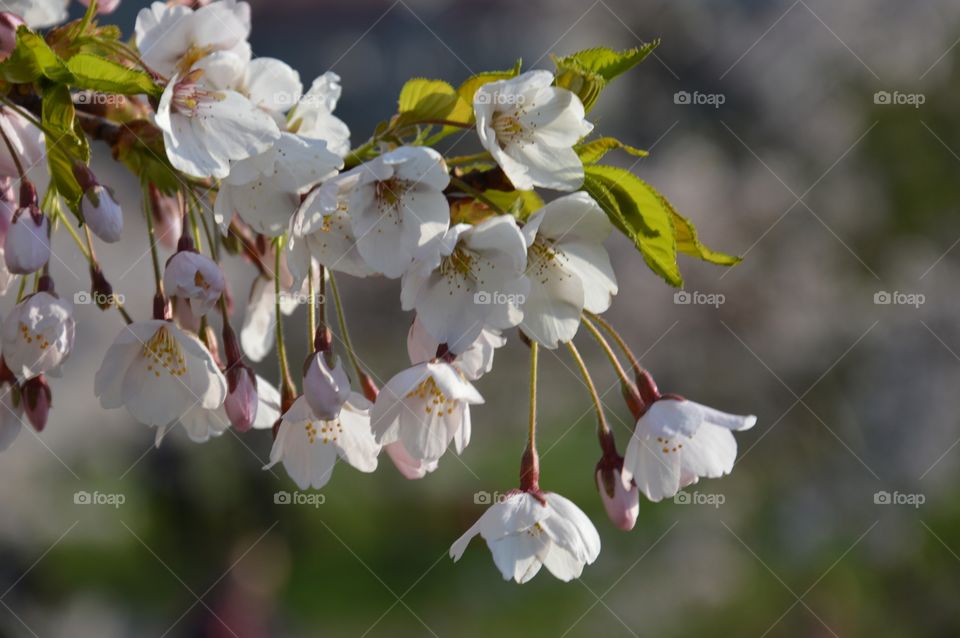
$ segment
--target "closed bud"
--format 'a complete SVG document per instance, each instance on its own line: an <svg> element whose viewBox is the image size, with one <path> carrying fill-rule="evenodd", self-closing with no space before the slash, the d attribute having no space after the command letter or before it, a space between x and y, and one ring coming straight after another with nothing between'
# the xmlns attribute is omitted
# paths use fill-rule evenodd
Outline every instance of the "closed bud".
<svg viewBox="0 0 960 638"><path fill-rule="evenodd" d="M85 192L81 202L81 209L85 222L93 233L102 240L109 243L117 242L121 237L123 226L123 213L110 190L102 185L96 184Z"/></svg>
<svg viewBox="0 0 960 638"><path fill-rule="evenodd" d="M167 249L174 250L182 233L183 225L183 209L179 197L164 194L152 183L149 187L149 194L154 221L154 228L157 241Z"/></svg>
<svg viewBox="0 0 960 638"><path fill-rule="evenodd" d="M339 415L342 407L350 395L350 383L339 359L332 368L328 364L324 353L316 352L305 363L303 385L304 397L316 416L323 420L333 420Z"/></svg>
<svg viewBox="0 0 960 638"><path fill-rule="evenodd" d="M21 208L15 213L7 233L4 245L4 259L8 270L14 274L29 274L37 271L46 264L50 256L49 221L35 205Z"/></svg>
<svg viewBox="0 0 960 638"><path fill-rule="evenodd" d="M22 397L24 411L29 421L37 432L42 432L46 425L52 401L52 394L43 374L26 381L23 386Z"/></svg>
<svg viewBox="0 0 960 638"><path fill-rule="evenodd" d="M598 490L606 512L610 520L620 529L626 531L632 530L636 523L639 511L639 492L636 486L629 482L624 481L622 474L622 458L618 461L620 467L612 466L603 467L604 463L598 464L595 477Z"/></svg>
<svg viewBox="0 0 960 638"><path fill-rule="evenodd" d="M96 305L102 310L110 309L114 302L112 286L105 277L101 269L96 265L92 265L90 269L91 271L91 291Z"/></svg>
<svg viewBox="0 0 960 638"><path fill-rule="evenodd" d="M248 366L241 364L229 369L226 374L228 385L228 393L224 405L227 416L233 426L237 431L244 432L251 428L256 418L259 403L256 378L253 372Z"/></svg>

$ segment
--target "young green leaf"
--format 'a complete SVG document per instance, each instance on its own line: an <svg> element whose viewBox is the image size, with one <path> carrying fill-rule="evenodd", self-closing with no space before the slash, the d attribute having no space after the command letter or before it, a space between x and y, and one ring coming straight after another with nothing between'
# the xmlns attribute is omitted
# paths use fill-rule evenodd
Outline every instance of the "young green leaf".
<svg viewBox="0 0 960 638"><path fill-rule="evenodd" d="M41 118L44 130L48 165L52 181L59 193L64 197L71 209L76 210L83 192L74 175L73 165L78 162L86 163L89 159L89 147L86 139L75 120L75 111L71 95L66 86L59 84L48 86L43 93L41 111Z"/></svg>
<svg viewBox="0 0 960 638"><path fill-rule="evenodd" d="M579 65L575 60L563 59L553 56L557 69L555 83L558 87L567 89L576 94L583 104L586 112L590 111L596 102L606 83L602 76Z"/></svg>
<svg viewBox="0 0 960 638"><path fill-rule="evenodd" d="M457 102L457 94L455 90L449 83L438 80L430 80L422 78L416 78L406 82L401 91L398 101L398 116L394 124L402 124L411 122L435 120L445 120Z"/></svg>
<svg viewBox="0 0 960 638"><path fill-rule="evenodd" d="M645 59L659 44L661 40L657 39L642 46L619 52L603 47L589 49L578 52L560 59L559 62L565 65L574 65L586 71L599 75L605 82L609 82Z"/></svg>
<svg viewBox="0 0 960 638"><path fill-rule="evenodd" d="M44 78L59 82L68 82L72 80L72 76L64 63L39 35L31 31L25 26L21 26L17 31L17 40L15 48L8 58L0 64L0 77L11 83L28 83Z"/></svg>
<svg viewBox="0 0 960 638"><path fill-rule="evenodd" d="M146 73L126 67L101 57L86 53L80 53L70 58L67 62L67 67L74 77L71 83L75 87L106 93L129 95L144 94L154 97L159 97L162 92L162 87L158 86Z"/></svg>
<svg viewBox="0 0 960 638"><path fill-rule="evenodd" d="M648 156L648 152L628 145L612 137L603 137L587 142L578 145L574 147L580 158L584 164L594 164L604 157L608 152L615 149L619 149L624 151L631 155L638 157L644 157Z"/></svg>
<svg viewBox="0 0 960 638"><path fill-rule="evenodd" d="M683 283L676 260L677 246L672 216L663 199L655 190L630 172L620 168L602 165L587 165L585 169L585 180L583 190L590 194L607 213L612 223L634 242L650 268L672 286L680 287Z"/></svg>

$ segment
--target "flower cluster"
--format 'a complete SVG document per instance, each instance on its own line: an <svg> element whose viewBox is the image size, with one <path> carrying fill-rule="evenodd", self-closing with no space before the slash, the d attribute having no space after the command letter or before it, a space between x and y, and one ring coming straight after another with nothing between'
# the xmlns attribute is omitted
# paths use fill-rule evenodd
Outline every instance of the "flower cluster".
<svg viewBox="0 0 960 638"><path fill-rule="evenodd" d="M731 472L738 448L732 432L750 428L756 418L730 415L660 391L612 325L603 318L620 288L604 243L615 230L631 238L655 273L677 285L677 251L726 266L739 260L703 247L690 224L659 193L628 171L599 162L611 150L646 155L612 137L594 137L589 111L605 84L643 59L657 44L622 52L596 48L556 59L557 71L515 69L474 75L457 88L438 80L412 79L402 89L396 113L365 142L352 148L349 127L334 114L341 95L340 77L328 71L305 88L297 71L279 59L251 57L251 6L243 1L155 2L138 13L131 45L96 21L118 3L89 1L85 17L41 36L31 29L59 25L66 17L66 0L22 0L0 18L0 137L0 289L5 293L18 284L17 303L2 323L0 447L10 446L24 417L39 431L46 422L53 395L45 377L56 375L72 349L77 330L72 304L56 295L51 270L51 236L66 227L91 267L90 295L103 310L116 308L124 323L95 376L94 390L103 409L125 409L134 420L155 428L156 445L179 424L191 440L202 443L231 430L272 429L274 441L266 468L281 464L300 489L323 489L339 460L364 473L377 471L381 451L407 479L421 479L436 469L450 447L464 455L473 435L471 408L485 402L474 383L493 369L494 355L514 334L531 355L531 413L518 487L493 506L450 548L457 561L477 533L485 539L504 578L526 583L542 566L562 581L575 578L599 556L600 537L587 516L567 498L541 489L535 431L539 348L567 349L576 363L596 409L600 455L594 478L604 507L615 525L629 531L637 521L640 493L656 503L687 485ZM124 242L124 210L89 168L89 141L104 141L141 182L155 289L150 315L136 320L113 291L96 257L95 242ZM356 353L338 288L339 277L397 279L400 307L412 313L407 343L410 365L379 385ZM636 425L621 457L588 369L573 342L582 329L602 347L617 375ZM225 254L241 255L255 272L238 336L233 328L232 295L222 265ZM284 330L298 306L306 306L308 343L301 370L291 366ZM456 130L474 133L475 155L442 154L437 143ZM247 361L262 361L275 348L279 371L276 386L254 373Z"/></svg>

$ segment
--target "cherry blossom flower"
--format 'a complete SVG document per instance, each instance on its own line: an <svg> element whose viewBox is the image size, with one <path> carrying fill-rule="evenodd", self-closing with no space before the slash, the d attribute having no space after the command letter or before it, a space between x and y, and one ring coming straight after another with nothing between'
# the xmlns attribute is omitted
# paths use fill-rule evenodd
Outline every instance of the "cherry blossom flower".
<svg viewBox="0 0 960 638"><path fill-rule="evenodd" d="M353 393L335 418L330 420L318 419L303 396L299 397L283 416L270 456L270 461L263 469L268 469L281 462L290 477L300 489L321 489L329 481L338 458L362 472L373 472L377 466L380 447L375 440L370 428L370 403L359 394Z"/></svg>
<svg viewBox="0 0 960 638"><path fill-rule="evenodd" d="M659 397L639 419L626 451L623 469L623 479L628 482L632 480L647 498L655 502L672 497L682 488L697 482L701 478L717 478L732 471L737 451L737 444L732 432L747 430L755 425L757 417L732 415L677 397L667 395Z"/></svg>
<svg viewBox="0 0 960 638"><path fill-rule="evenodd" d="M219 0L195 11L189 7L156 2L141 10L137 17L135 29L136 43L143 59L150 67L162 75L169 76L189 71L198 60L219 50L229 52L246 61L250 61L251 53L247 40L250 30L250 4L234 0Z"/></svg>
<svg viewBox="0 0 960 638"><path fill-rule="evenodd" d="M376 273L360 255L354 234L350 215L347 208L349 195L359 179L359 173L345 173L328 180L308 194L292 219L288 241L288 265L296 286L303 282L308 272L309 263L314 260L328 269L359 277L365 277Z"/></svg>
<svg viewBox="0 0 960 638"><path fill-rule="evenodd" d="M192 68L203 71L204 82L213 90L232 90L249 99L254 105L272 115L280 128L286 128L284 114L300 100L302 93L302 86L298 72L281 60L268 57L261 57L251 60L228 51L221 51L210 54L198 61Z"/></svg>
<svg viewBox="0 0 960 638"><path fill-rule="evenodd" d="M543 207L530 218L523 230L529 246L527 272L531 287L522 308L523 312L522 331L549 349L572 339L578 330L583 310L600 313L607 310L618 288L614 272L603 243L613 229L606 215L596 202L586 193L578 192L557 199Z"/></svg>
<svg viewBox="0 0 960 638"><path fill-rule="evenodd" d="M7 367L22 381L44 373L55 373L71 353L74 343L76 326L71 303L43 290L28 297L13 307L3 322L2 333L2 351Z"/></svg>
<svg viewBox="0 0 960 638"><path fill-rule="evenodd" d="M410 480L417 480L436 470L440 466L437 460L428 461L421 459L415 459L404 447L400 440L395 442L384 445L382 449L387 453L391 460L404 477Z"/></svg>
<svg viewBox="0 0 960 638"><path fill-rule="evenodd" d="M423 246L402 279L401 299L404 310L416 309L418 319L429 334L456 353L466 350L479 336L484 328L504 329L517 325L523 319L520 310L528 285L523 276L527 265L527 253L524 238L512 215L498 215L476 225L458 224Z"/></svg>
<svg viewBox="0 0 960 638"><path fill-rule="evenodd" d="M412 366L391 378L380 391L371 413L371 424L378 441L383 446L399 441L411 458L428 462L438 461L452 441L458 454L468 445L471 433L470 405L484 403L482 396L457 368L447 362L434 360Z"/></svg>
<svg viewBox="0 0 960 638"><path fill-rule="evenodd" d="M624 478L622 472L611 469L598 468L595 477L596 483L608 518L620 529L626 531L632 530L636 523L639 512L639 490L630 480Z"/></svg>
<svg viewBox="0 0 960 638"><path fill-rule="evenodd" d="M549 492L537 493L515 491L502 500L490 506L477 522L450 547L450 555L456 562L460 559L471 539L478 534L485 540L504 579L523 584L532 579L544 565L556 577L565 582L579 577L585 565L593 563L601 551L599 534L590 520L574 503L556 493Z"/></svg>
<svg viewBox="0 0 960 638"><path fill-rule="evenodd" d="M225 178L230 172L230 161L242 160L267 151L280 136L280 131L272 116L235 91L210 89L202 80L202 69L172 77L161 96L156 115L156 124L162 130L167 156L174 167L191 176Z"/></svg>
<svg viewBox="0 0 960 638"><path fill-rule="evenodd" d="M67 20L69 0L8 0L1 5L7 11L22 18L25 23L32 29L42 29L62 23Z"/></svg>
<svg viewBox="0 0 960 638"><path fill-rule="evenodd" d="M134 322L123 329L107 351L95 378L95 393L104 409L126 408L135 419L149 426L165 426L181 418L194 407L212 410L221 407L228 391L226 381L210 353L198 338L181 330L170 322L162 320L144 320Z"/></svg>
<svg viewBox="0 0 960 638"><path fill-rule="evenodd" d="M351 395L349 378L338 359L331 368L327 363L325 352L315 352L308 360L305 369L303 380L303 391L305 399L317 418L326 421L334 419Z"/></svg>
<svg viewBox="0 0 960 638"><path fill-rule="evenodd" d="M372 268L390 278L398 278L406 271L417 249L446 231L449 225L449 207L442 191L449 185L449 176L442 156L432 148L403 146L353 169L360 176L349 197L348 205L359 252Z"/></svg>
<svg viewBox="0 0 960 638"><path fill-rule="evenodd" d="M240 340L243 351L251 361L259 362L270 352L274 344L274 323L276 319L275 310L276 306L275 283L266 277L258 276L253 282L240 333ZM299 296L294 294L284 294L281 290L280 308L282 315L290 315L297 309Z"/></svg>
<svg viewBox="0 0 960 638"><path fill-rule="evenodd" d="M234 423L229 416L229 394L223 405L213 410L196 404L188 410L179 419L165 425L158 426L155 437L155 446L159 447L165 437L178 425L182 426L191 442L203 443L220 436ZM262 377L256 376L257 393L254 419L251 426L255 429L270 429L280 416L280 395L278 390Z"/></svg>
<svg viewBox="0 0 960 638"><path fill-rule="evenodd" d="M49 172L47 168L45 139L43 131L19 113L8 107L0 107L0 126L14 150L26 175L39 192L45 192L49 183ZM19 170L15 160L6 144L0 141L0 177L8 177L19 178Z"/></svg>
<svg viewBox="0 0 960 638"><path fill-rule="evenodd" d="M28 207L21 207L14 215L6 236L4 244L4 258L7 269L10 273L23 275L35 272L46 264L50 256L49 219L33 204Z"/></svg>
<svg viewBox="0 0 960 638"><path fill-rule="evenodd" d="M498 331L490 329L484 329L471 345L453 359L452 364L470 381L476 381L483 375L491 371L495 350L505 345L506 339ZM423 363L436 357L441 343L428 333L419 319L415 318L408 332L407 344L408 354L412 364Z"/></svg>
<svg viewBox="0 0 960 638"><path fill-rule="evenodd" d="M226 281L222 270L218 264L208 257L192 250L180 250L169 258L164 269L163 282L165 291L179 302L184 303L196 317L206 314L214 307L226 288Z"/></svg>
<svg viewBox="0 0 960 638"><path fill-rule="evenodd" d="M104 241L110 243L118 242L121 237L123 225L123 214L121 208L110 191L104 186L98 185L85 193L81 202L81 210L85 221L95 235Z"/></svg>
<svg viewBox="0 0 960 638"><path fill-rule="evenodd" d="M554 77L549 71L529 71L514 78L487 83L478 88L473 100L477 131L481 142L516 188L520 190L530 190L536 186L564 191L574 191L582 185L584 177L583 165L572 147L594 127L584 119L585 114L583 105L575 94L568 90L553 86Z"/></svg>
<svg viewBox="0 0 960 638"><path fill-rule="evenodd" d="M350 130L344 122L332 114L341 95L340 77L332 72L327 72L314 80L310 88L288 114L289 130L303 137L326 140L328 149L343 158L350 152Z"/></svg>

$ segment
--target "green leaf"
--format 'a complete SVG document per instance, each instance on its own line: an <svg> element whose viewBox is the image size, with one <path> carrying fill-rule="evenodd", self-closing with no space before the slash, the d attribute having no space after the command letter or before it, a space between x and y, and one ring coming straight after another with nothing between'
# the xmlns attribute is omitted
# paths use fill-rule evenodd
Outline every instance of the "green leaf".
<svg viewBox="0 0 960 638"><path fill-rule="evenodd" d="M76 87L105 93L129 95L140 94L146 94L153 97L159 97L162 92L162 88L156 84L150 76L143 72L125 67L119 64L101 57L87 53L80 53L70 58L67 62L67 67L74 77L71 84Z"/></svg>
<svg viewBox="0 0 960 638"><path fill-rule="evenodd" d="M592 73L599 75L605 82L609 82L645 59L659 44L661 40L657 39L638 48L633 48L620 52L603 47L589 49L578 52L560 59L560 63L566 66L575 66Z"/></svg>
<svg viewBox="0 0 960 638"><path fill-rule="evenodd" d="M586 142L578 145L574 147L583 164L594 164L604 157L610 150L619 149L624 151L631 155L638 157L644 157L648 156L648 152L628 145L612 137L605 137Z"/></svg>
<svg viewBox="0 0 960 638"><path fill-rule="evenodd" d="M586 112L590 111L605 86L606 82L601 75L583 68L574 61L553 57L554 61L557 67L555 86L567 89L576 94L583 104Z"/></svg>
<svg viewBox="0 0 960 638"><path fill-rule="evenodd" d="M585 169L585 180L583 190L592 196L605 211L613 224L635 243L650 268L672 286L680 287L684 284L677 265L677 246L672 214L665 200L650 186L630 172L620 168L602 165L587 165Z"/></svg>
<svg viewBox="0 0 960 638"><path fill-rule="evenodd" d="M11 83L26 83L33 82L41 78L45 78L58 82L68 82L72 80L72 76L64 63L39 35L31 31L25 26L20 26L17 31L17 40L15 48L8 58L0 64L0 77Z"/></svg>
<svg viewBox="0 0 960 638"><path fill-rule="evenodd" d="M504 191L489 189L484 191L484 196L504 210L521 221L525 220L534 212L544 206L544 200L534 191Z"/></svg>
<svg viewBox="0 0 960 638"><path fill-rule="evenodd" d="M458 100L456 90L448 82L419 78L415 78L405 83L401 91L398 101L398 117L395 124L429 120L445 120Z"/></svg>
<svg viewBox="0 0 960 638"><path fill-rule="evenodd" d="M75 177L73 167L76 162L89 162L89 147L86 139L75 118L75 110L70 93L66 86L59 84L48 86L43 93L41 118L45 135L45 141L49 171L54 185L73 210L77 210L82 194L82 190Z"/></svg>
<svg viewBox="0 0 960 638"><path fill-rule="evenodd" d="M663 200L670 209L674 226L678 250L686 254L717 265L728 266L736 265L742 261L742 257L730 255L712 250L701 243L698 238L696 229L692 223L678 213L666 199Z"/></svg>

